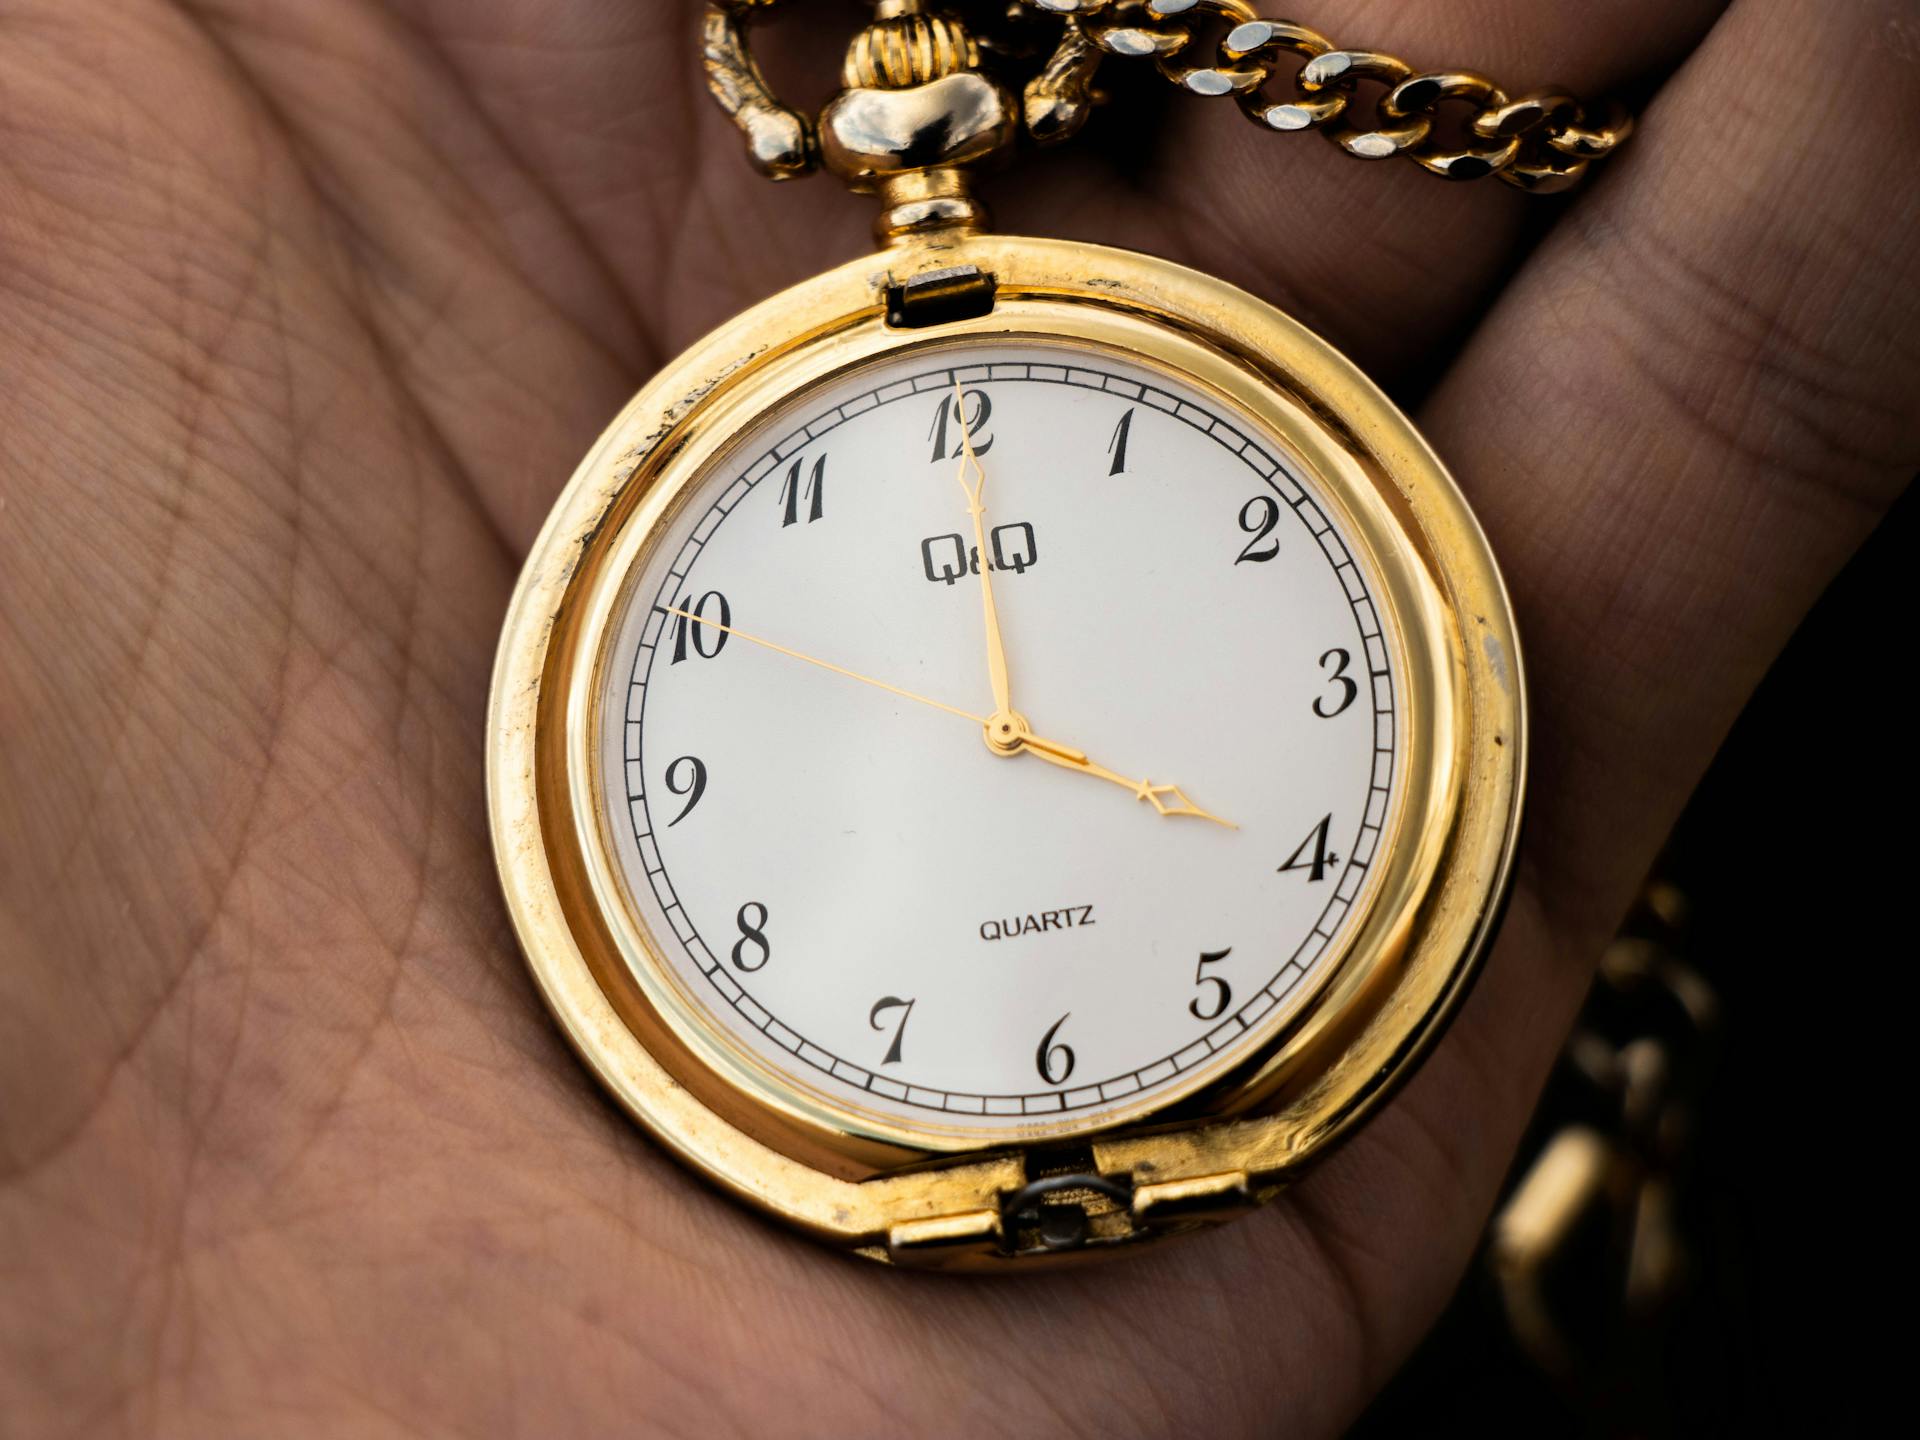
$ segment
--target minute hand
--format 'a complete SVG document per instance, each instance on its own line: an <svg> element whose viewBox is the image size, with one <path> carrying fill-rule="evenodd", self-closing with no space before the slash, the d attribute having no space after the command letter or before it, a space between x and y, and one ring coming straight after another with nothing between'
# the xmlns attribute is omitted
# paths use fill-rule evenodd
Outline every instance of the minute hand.
<svg viewBox="0 0 1920 1440"><path fill-rule="evenodd" d="M1238 829L1237 825L1194 804L1181 788L1175 785L1155 785L1150 780L1129 778L1100 765L1075 748L1024 732L1019 740L1021 748L1052 764L1118 785L1134 794L1137 799L1148 803L1162 817L1183 816L1203 819L1230 829Z"/></svg>
<svg viewBox="0 0 1920 1440"><path fill-rule="evenodd" d="M966 496L976 542L975 551L982 592L988 668L997 719L1011 716L1009 671L990 578L989 554L984 523L985 509L983 499L985 476L971 441L961 390L956 378L954 402L958 416L962 453L956 477ZM974 484L968 485L967 472L970 465L974 474Z"/></svg>

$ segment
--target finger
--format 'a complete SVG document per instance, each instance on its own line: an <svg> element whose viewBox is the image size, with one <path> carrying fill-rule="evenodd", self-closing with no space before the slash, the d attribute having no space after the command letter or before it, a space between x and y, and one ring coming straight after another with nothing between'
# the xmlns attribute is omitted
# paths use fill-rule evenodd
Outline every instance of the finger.
<svg viewBox="0 0 1920 1440"><path fill-rule="evenodd" d="M1444 1297L1444 1283L1410 1306L1405 1285L1425 1253L1465 1257L1591 972L1590 962L1739 707L1814 598L1920 463L1920 241L1920 175L1883 162L1920 144L1911 5L1875 0L1837 9L1812 0L1740 1L1650 110L1638 154L1577 208L1483 327L1425 414L1426 425L1468 485L1514 589L1530 666L1536 744L1522 890L1485 978L1408 1092L1296 1197L1345 1258L1374 1326L1376 1358L1403 1354ZM1874 683L1872 677L1836 677L1836 703ZM1809 95L1807 74L1849 77ZM1423 1217L1382 1196L1431 1200Z"/></svg>
<svg viewBox="0 0 1920 1440"><path fill-rule="evenodd" d="M655 365L727 316L803 277L869 249L873 201L852 197L834 180L772 186L751 167L740 133L708 96L702 63L702 19L708 0L560 0L381 0L382 8L414 34L437 75L500 140L500 159L531 177L567 212L605 277L618 284L653 344ZM756 54L784 97L812 109L837 85L842 52L861 20L858 10L827 21L789 4L755 20Z"/></svg>
<svg viewBox="0 0 1920 1440"><path fill-rule="evenodd" d="M1009 229L1042 229L1066 219L1071 235L1173 255L1277 301L1347 350L1380 379L1432 366L1436 347L1460 329L1502 283L1537 220L1554 214L1556 203L1525 196L1494 180L1452 185L1405 161L1364 164L1316 136L1272 133L1243 120L1231 100L1206 101L1175 94L1145 131L1121 112L1098 115L1089 136L1115 135L1106 166L1089 167L1078 144L1051 158L1019 206L1004 206ZM1595 100L1663 73L1684 58L1722 9L1724 0L1614 0L1600 5L1541 5L1529 0L1374 0L1361 4L1257 5L1315 28L1338 45L1395 54L1422 71L1462 68L1486 73L1515 95L1554 83ZM1112 112L1138 103L1139 92L1168 88L1155 77L1134 82ZM1131 62L1109 61L1102 78L1120 82ZM1268 92L1283 93L1291 81L1276 79Z"/></svg>
<svg viewBox="0 0 1920 1440"><path fill-rule="evenodd" d="M1872 0L1836 9L1810 0L1742 1L1648 116L1643 152L1574 214L1480 331L1424 417L1443 454L1468 478L1519 601L1533 671L1540 782L1533 791L1538 858L1566 916L1589 927L1608 927L1740 706L1801 617L1920 462L1920 241L1920 168L1887 161L1920 149L1912 4ZM1807 86L1812 74L1847 75L1845 85Z"/></svg>
<svg viewBox="0 0 1920 1440"><path fill-rule="evenodd" d="M639 377L727 314L864 249L873 206L829 180L771 187L749 169L738 134L706 97L698 62L698 3L646 7L619 0L540 4L527 0L398 0L348 13L287 0L198 0L197 14L273 102L372 264L364 290L395 359L509 544L525 545L581 450ZM1318 140L1262 135L1220 108L1192 102L1169 107L1171 138L1146 181L1156 198L1071 153L1036 171L1042 202L1007 204L1008 227L1137 245L1215 269L1290 304L1380 372L1425 356L1497 282L1518 241L1523 206L1499 184L1457 190L1409 166L1358 167ZM1479 33L1462 36L1435 0L1349 19L1351 41L1441 57L1469 44L1486 64L1600 87L1676 57L1719 0L1619 0L1608 9L1634 43L1589 20L1551 22L1523 0L1490 0L1476 12ZM777 75L795 50L836 50L839 31L793 17L764 31L761 52ZM779 77L793 97L808 88L792 75Z"/></svg>

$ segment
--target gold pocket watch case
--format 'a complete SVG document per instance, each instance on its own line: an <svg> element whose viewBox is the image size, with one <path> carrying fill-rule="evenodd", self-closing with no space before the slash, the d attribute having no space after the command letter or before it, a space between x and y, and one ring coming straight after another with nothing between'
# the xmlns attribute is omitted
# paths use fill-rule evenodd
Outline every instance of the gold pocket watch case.
<svg viewBox="0 0 1920 1440"><path fill-rule="evenodd" d="M1234 1216L1273 1194L1384 1100L1449 1018L1489 944L1510 876L1524 784L1526 733L1521 664L1510 607L1484 537L1444 468L1406 418L1348 361L1294 321L1241 291L1167 261L1085 245L944 230L899 242L768 300L700 341L638 393L582 463L538 538L513 600L494 679L487 764L495 848L514 926L546 1002L588 1067L656 1140L717 1185L824 1241L897 1263L974 1266L1040 1255L1100 1253ZM1076 563L1049 531L969 544L965 498L944 461L982 425L978 388L1018 426L1012 387L1054 372L1078 381L1029 408L1063 434L1088 405L1111 440L1074 504L1128 524L1119 477L1135 398L1151 421L1266 460L1285 498L1223 510L1234 585L1263 570L1262 525L1345 587L1360 629L1313 678L1344 708L1355 655L1381 676L1373 796L1347 855L1295 847L1319 802L1264 833L1266 780L1196 759L1209 785L1130 787L1163 818L1098 785L1096 829L1169 846L1169 911L1227 867L1335 896L1290 973L1270 943L1236 940L1233 1014L1217 946L1162 956L1151 922L1032 941L987 1000L927 996L963 968L971 985L1015 948L941 926L923 956L908 932L878 970L872 931L782 950L814 968L802 983L768 965L769 904L714 899L715 856L785 856L824 916L861 906L860 875L911 861L919 842L898 830L881 849L833 849L853 821L817 833L782 818L837 805L810 763L769 759L754 784L772 839L736 820L707 765L667 737L649 754L626 696L719 682L722 641L737 673L844 687L888 711L935 706L912 726L953 727L952 784L1032 783L1083 804L1077 776L982 749L965 709L868 679L858 644L846 666L814 660L774 633L802 601L727 605L690 559L750 492L753 533L796 554L828 494L902 505L923 473L953 510L952 537L900 533L901 635L939 603L977 633L981 612L969 589L984 563L1003 593L1025 584L1009 634ZM1039 1006L1018 1039L1025 1089L890 1079L943 1039L938 1004L1001 1016L1017 992ZM733 746L816 724L841 773L911 763L887 738L844 749L825 712L747 689L704 722L697 702L662 699L651 720L663 737L725 730ZM1101 1005L1151 967L1177 976L1186 1006L1152 1001L1205 1040L1117 1079L1099 1067ZM1197 643L1191 706L1291 735L1264 691L1234 689L1249 653L1294 643L1279 611L1234 661ZM806 450L817 413L879 415L895 391L916 399L865 442L908 477L843 478ZM860 1056L779 1020L842 983L857 988ZM1204 606L1136 548L1074 622L1130 595ZM1041 943L1105 957L1071 1004L1050 993L1057 969L1031 959ZM1155 479L1170 535L1216 496L1178 466ZM951 1043L950 1072L964 1078L1001 1039L991 1018ZM888 662L948 698L947 672L896 635ZM991 454L989 504L1010 503L1019 434L1012 427ZM876 612L835 564L816 583L864 617ZM769 595L784 559L737 563L738 585ZM1318 783L1275 752L1276 794ZM895 921L924 906L909 884L888 882ZM980 856L983 875L1019 859L1013 840ZM1153 891L1127 859L1111 877L1130 893ZM1235 832L1205 823L1194 800L1243 823ZM689 837L689 795L715 834ZM1035 554L1064 556L1046 581ZM1292 509L1305 530L1273 531ZM1069 873L1100 876L1099 854Z"/></svg>

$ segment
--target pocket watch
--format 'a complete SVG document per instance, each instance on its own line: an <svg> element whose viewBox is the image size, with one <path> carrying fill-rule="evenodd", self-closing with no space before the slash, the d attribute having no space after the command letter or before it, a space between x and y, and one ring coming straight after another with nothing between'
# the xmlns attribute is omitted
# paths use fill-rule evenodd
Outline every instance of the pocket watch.
<svg viewBox="0 0 1920 1440"><path fill-rule="evenodd" d="M825 1242L889 1263L972 1267L1101 1254L1233 1218L1277 1193L1379 1105L1448 1020L1490 941L1512 869L1528 739L1520 650L1497 566L1459 490L1411 424L1349 361L1279 310L1216 279L1141 253L989 233L972 175L1015 143L1023 113L960 18L892 0L852 42L839 95L814 119L780 105L751 61L746 26L765 6L739 0L710 9L703 42L711 86L774 177L821 167L880 199L879 249L771 298L702 339L641 389L580 465L535 544L512 602L494 676L488 737L490 819L506 900L529 966L560 1027L607 1090L664 1147L716 1185ZM1147 54L1188 91L1233 95L1268 128L1319 128L1358 156L1407 154L1443 174L1494 173L1536 189L1566 185L1624 130L1588 126L1566 96L1508 97L1475 75L1428 74L1247 12L1240 0L1043 0L1059 43L1025 91L1024 128L1044 139L1076 129L1103 56ZM1195 15L1233 25L1217 65L1192 65ZM1433 111L1464 100L1473 133L1458 151L1436 144ZM1369 129L1345 114L1357 80L1390 84ZM1285 102L1267 98L1285 58L1304 60Z"/></svg>

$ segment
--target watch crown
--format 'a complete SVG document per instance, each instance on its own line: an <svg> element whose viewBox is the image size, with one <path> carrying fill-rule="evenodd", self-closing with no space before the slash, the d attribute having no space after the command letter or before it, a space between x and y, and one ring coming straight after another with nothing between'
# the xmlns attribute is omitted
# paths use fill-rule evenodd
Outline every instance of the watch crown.
<svg viewBox="0 0 1920 1440"><path fill-rule="evenodd" d="M978 48L962 22L945 16L905 13L876 19L849 46L842 72L843 83L850 89L900 90L910 88L978 68Z"/></svg>

